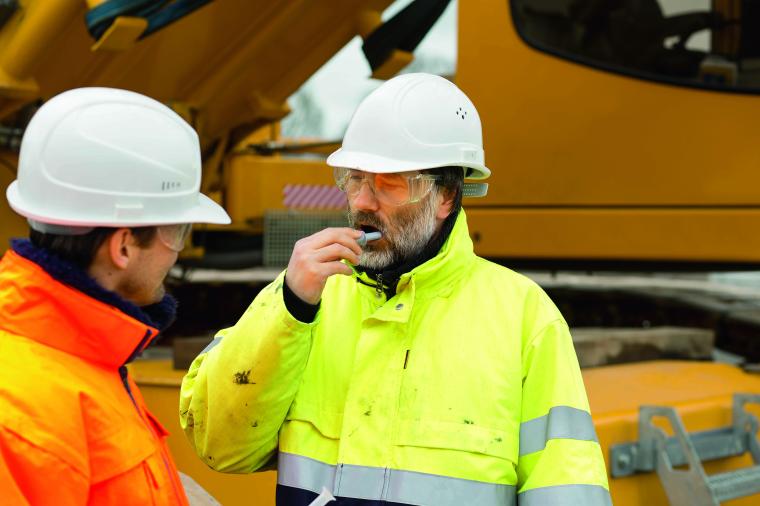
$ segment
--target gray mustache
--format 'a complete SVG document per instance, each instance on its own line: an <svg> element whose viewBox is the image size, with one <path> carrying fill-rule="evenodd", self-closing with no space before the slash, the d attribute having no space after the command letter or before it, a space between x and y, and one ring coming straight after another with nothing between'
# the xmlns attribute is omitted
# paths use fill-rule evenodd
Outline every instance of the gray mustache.
<svg viewBox="0 0 760 506"><path fill-rule="evenodd" d="M352 225L356 225L358 223L371 226L377 229L385 234L385 227L383 222L373 214L360 211L354 213L350 213L350 218Z"/></svg>

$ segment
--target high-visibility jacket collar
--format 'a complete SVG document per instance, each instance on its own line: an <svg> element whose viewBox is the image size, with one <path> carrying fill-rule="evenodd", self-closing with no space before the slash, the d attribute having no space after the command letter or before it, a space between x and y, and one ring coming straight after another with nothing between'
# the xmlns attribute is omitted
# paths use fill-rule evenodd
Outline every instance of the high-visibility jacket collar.
<svg viewBox="0 0 760 506"><path fill-rule="evenodd" d="M401 276L396 287L397 292L404 290L407 285L412 282L416 284L422 283L425 287L425 293L429 296L437 296L450 291L454 281L463 275L474 254L473 244L469 234L465 211L461 209L451 233L436 256ZM369 277L366 273L355 273L364 285L376 286L377 282Z"/></svg>
<svg viewBox="0 0 760 506"><path fill-rule="evenodd" d="M118 368L142 351L158 333L158 329L141 322L110 305L89 296L53 278L38 264L21 256L13 251L8 251L0 262L0 330L23 336L51 347L108 367Z"/></svg>

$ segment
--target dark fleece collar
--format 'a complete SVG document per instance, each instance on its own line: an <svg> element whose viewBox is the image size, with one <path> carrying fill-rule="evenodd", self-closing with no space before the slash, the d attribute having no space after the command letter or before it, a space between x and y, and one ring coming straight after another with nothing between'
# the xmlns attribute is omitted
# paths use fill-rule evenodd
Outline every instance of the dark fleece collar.
<svg viewBox="0 0 760 506"><path fill-rule="evenodd" d="M147 325L162 331L169 327L175 319L176 315L177 301L170 295L166 294L160 302L151 305L140 307L113 292L102 287L83 270L74 264L63 259L48 250L34 246L29 239L15 239L10 242L13 251L24 258L38 265L56 280L73 288L99 301L114 307L129 316Z"/></svg>

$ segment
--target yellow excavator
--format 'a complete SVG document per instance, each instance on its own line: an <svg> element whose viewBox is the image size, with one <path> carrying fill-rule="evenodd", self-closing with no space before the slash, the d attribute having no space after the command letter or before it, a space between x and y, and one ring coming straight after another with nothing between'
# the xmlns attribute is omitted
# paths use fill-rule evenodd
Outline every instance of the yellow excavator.
<svg viewBox="0 0 760 506"><path fill-rule="evenodd" d="M493 170L488 197L466 205L476 253L506 264L544 269L703 270L760 266L760 155L756 138L760 113L760 8L752 0L462 0L458 5L456 81L480 110L488 163ZM290 113L286 100L357 34L375 79L388 79L412 62L414 50L447 6L449 0L414 0L387 21L381 16L392 0L0 0L0 186L5 187L15 178L18 147L27 122L41 102L62 91L80 86L109 86L137 91L167 103L198 131L203 149L203 192L225 206L234 221L230 227L203 226L194 231L190 253L181 263L188 269L242 269L250 273L282 262L295 235L333 223L341 214L322 156L335 144L310 141L282 141L279 122ZM689 312L689 324L715 329L718 345L740 359L731 364L709 360L654 360L589 368L583 371L599 439L605 451L613 500L616 505L675 505L758 504L760 489L760 447L758 443L760 376L750 362L760 362L759 325L752 300L659 291L660 303L642 317L641 290L551 292L574 327L605 324L596 315L615 313L614 324L667 326ZM193 454L178 425L178 389L183 373L165 360L141 360L132 367L151 409L173 430L169 442L180 469L194 478L223 504L274 504L274 471L233 477L212 472ZM0 241L26 234L27 226L1 200ZM622 301L614 311L593 301L620 296Z"/></svg>

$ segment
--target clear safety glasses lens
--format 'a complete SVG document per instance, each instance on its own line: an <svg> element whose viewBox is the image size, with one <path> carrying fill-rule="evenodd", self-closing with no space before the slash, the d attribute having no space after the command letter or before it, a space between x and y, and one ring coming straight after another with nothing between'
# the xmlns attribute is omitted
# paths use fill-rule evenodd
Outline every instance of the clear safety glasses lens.
<svg viewBox="0 0 760 506"><path fill-rule="evenodd" d="M175 252L181 252L184 248L192 227L192 224L175 224L171 225L157 226L158 236L162 243Z"/></svg>
<svg viewBox="0 0 760 506"><path fill-rule="evenodd" d="M338 188L345 192L349 199L355 198L361 190L362 185L366 181L376 198L383 203L398 206L416 202L425 197L431 190L435 181L439 176L427 174L371 173L342 168L334 168L334 176Z"/></svg>

